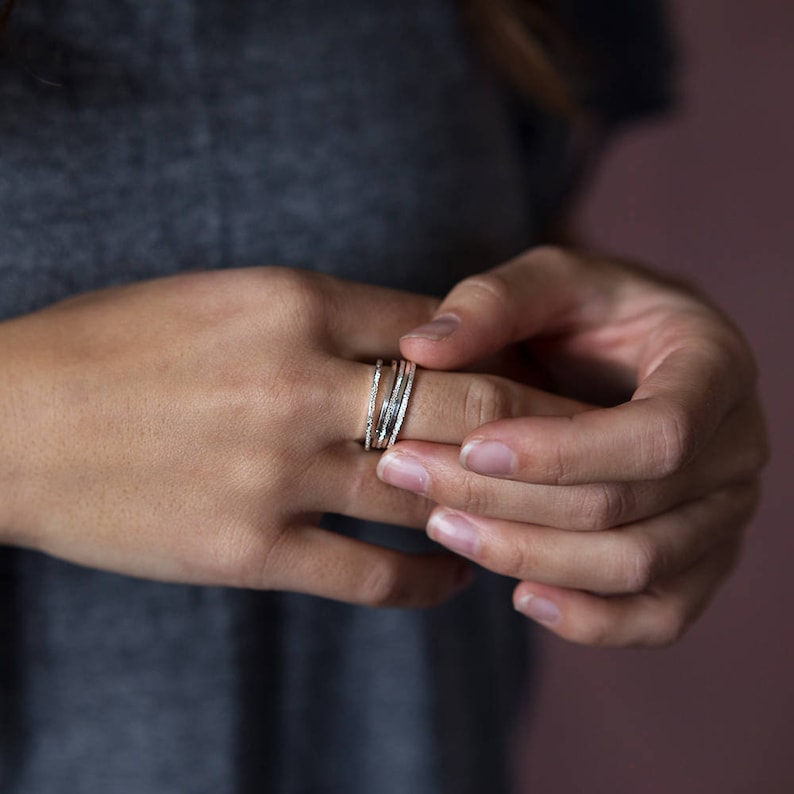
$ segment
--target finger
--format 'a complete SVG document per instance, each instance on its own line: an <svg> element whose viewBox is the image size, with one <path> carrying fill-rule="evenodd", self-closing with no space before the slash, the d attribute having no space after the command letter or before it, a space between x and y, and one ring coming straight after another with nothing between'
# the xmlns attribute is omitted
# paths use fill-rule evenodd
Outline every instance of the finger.
<svg viewBox="0 0 794 794"><path fill-rule="evenodd" d="M378 479L376 469L380 456L363 450L362 446L355 442L347 442L336 446L327 453L317 474L317 486L313 491L309 509L340 514L358 519L423 530L435 503L422 495L391 487Z"/></svg>
<svg viewBox="0 0 794 794"><path fill-rule="evenodd" d="M536 453L538 476L530 481L570 483L591 480L623 479L627 470L631 479L651 479L671 473L694 456L737 403L745 397L754 384L755 370L751 354L738 333L714 310L680 291L634 273L630 268L544 248L456 286L439 311L443 315L459 305L457 329L436 340L410 333L401 349L418 364L438 368L460 367L515 341L539 335L568 338L571 352L606 367L619 367L633 374L638 385L630 402L605 412L592 411L572 421L548 421L524 426L531 435L530 453ZM488 470L477 467L478 472L497 475L509 473L517 462L502 448L502 461L490 461ZM504 427L504 434L513 435L521 426Z"/></svg>
<svg viewBox="0 0 794 794"><path fill-rule="evenodd" d="M682 350L673 354L650 376L630 401L619 406L582 412L569 417L543 417L521 418L493 423L476 431L465 440L461 455L461 463L472 471L493 476L511 476L529 482L570 485L575 483L658 479L669 476L682 469L699 453L745 392L725 370L728 363L717 355L703 355L701 351Z"/></svg>
<svg viewBox="0 0 794 794"><path fill-rule="evenodd" d="M478 515L572 530L604 530L653 516L736 483L755 477L766 457L759 413L755 404L748 404L732 415L705 451L689 466L669 477L657 481L613 482L565 486L535 484L480 475L460 467L458 447L415 441L402 441L379 458L377 470L378 477L390 485L420 494L442 505Z"/></svg>
<svg viewBox="0 0 794 794"><path fill-rule="evenodd" d="M324 319L329 343L334 351L342 358L364 360L380 357L399 358L399 337L415 325L428 321L438 307L438 299L403 291L330 278L322 284L323 295Z"/></svg>
<svg viewBox="0 0 794 794"><path fill-rule="evenodd" d="M493 375L432 372L427 370L417 370L405 419L400 435L401 440L416 438L438 442L459 444L471 432L486 423L507 417L557 415L568 415L590 409L588 404L559 396ZM332 385L325 395L316 400L317 407L327 416L336 417L335 421L325 421L329 440L363 439L365 431L375 365L337 360L331 365L334 369L329 381ZM378 396L381 401L387 388L386 378L382 377Z"/></svg>
<svg viewBox="0 0 794 794"><path fill-rule="evenodd" d="M471 581L471 568L450 555L412 555L373 545L312 526L300 526L284 531L280 541L268 553L265 586L270 589L300 592L354 604L378 607L425 607L440 603L461 590Z"/></svg>
<svg viewBox="0 0 794 794"><path fill-rule="evenodd" d="M612 594L641 592L689 567L710 548L730 536L738 534L752 514L757 503L757 484L750 484L726 490L655 517L620 528L594 533L579 533L481 517L443 508L435 510L428 523L428 535L447 548L468 558L488 569L507 576L556 586Z"/></svg>
<svg viewBox="0 0 794 794"><path fill-rule="evenodd" d="M582 267L578 258L556 249L539 248L488 272L470 277L459 283L440 304L433 321L412 329L403 336L401 348L405 356L428 368L439 369L459 369L495 353L511 343L532 337L541 330L552 332L566 323L571 311L590 299L594 291L590 269Z"/></svg>
<svg viewBox="0 0 794 794"><path fill-rule="evenodd" d="M719 343L729 350L743 378L754 378L752 354L729 320L705 302L656 274L651 275L637 266L552 247L538 247L498 267L459 282L437 308L436 319L403 335L401 348L405 356L425 367L435 369L459 369L493 354L512 343L539 337L546 339L588 332L607 363L631 368L639 373L638 382L644 380L670 352L686 348L699 349L703 340ZM590 348L572 352L591 357L595 351Z"/></svg>
<svg viewBox="0 0 794 794"><path fill-rule="evenodd" d="M567 640L585 645L611 647L664 646L677 641L705 608L721 583L736 565L741 552L741 541L734 538L714 550L690 568L647 592L639 595L604 597L584 592L528 582L520 583L514 592L513 602L516 609Z"/></svg>

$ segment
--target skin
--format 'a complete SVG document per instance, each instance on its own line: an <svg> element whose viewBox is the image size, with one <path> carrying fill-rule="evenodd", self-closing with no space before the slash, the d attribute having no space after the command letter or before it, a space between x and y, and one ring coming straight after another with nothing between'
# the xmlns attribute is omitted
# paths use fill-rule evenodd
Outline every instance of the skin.
<svg viewBox="0 0 794 794"><path fill-rule="evenodd" d="M769 455L753 359L745 340L728 319L695 292L631 264L552 248L536 249L488 273L461 282L442 303L434 320L403 336L402 354L428 368L460 369L509 346L517 346L564 399L548 394L543 416L518 413L499 383L488 384L479 398L487 413L507 413L514 417L484 424L468 435L460 446L403 440L381 458L377 473L383 481L438 502L427 524L428 534L441 544L488 569L521 580L514 592L514 607L561 636L579 643L603 646L655 646L675 642L702 611L739 558L743 535L759 499L759 475Z"/></svg>
<svg viewBox="0 0 794 794"><path fill-rule="evenodd" d="M768 454L752 358L740 334L720 313L690 291L630 265L540 248L492 272L464 281L443 301L294 270L265 268L184 275L88 294L0 325L0 540L96 568L170 581L298 591L371 606L421 607L445 601L470 581L468 560L520 580L514 606L570 640L597 645L664 644L677 638L703 608L738 558L743 532L757 502L759 472ZM383 456L361 449L374 358L396 357L401 353L428 368L418 372L402 439ZM317 524L325 511L423 529L456 554L406 555L327 532ZM532 355L526 385L497 375L452 372L516 351ZM508 448L507 464L498 457L496 443Z"/></svg>
<svg viewBox="0 0 794 794"><path fill-rule="evenodd" d="M470 564L448 553L409 556L319 529L319 519L325 511L423 529L433 506L427 499L380 483L375 472L379 455L365 452L357 440L363 437L372 372L371 362L378 356L398 356L399 334L433 317L438 301L295 270L263 268L185 275L90 293L0 325L0 540L92 567L150 579L254 588L291 590L372 606L424 607L448 599L470 580ZM482 414L469 398L481 376L423 372L416 379L417 394L404 429L405 437L456 445L481 422ZM539 391L496 379L513 396L518 413L540 412L546 397Z"/></svg>

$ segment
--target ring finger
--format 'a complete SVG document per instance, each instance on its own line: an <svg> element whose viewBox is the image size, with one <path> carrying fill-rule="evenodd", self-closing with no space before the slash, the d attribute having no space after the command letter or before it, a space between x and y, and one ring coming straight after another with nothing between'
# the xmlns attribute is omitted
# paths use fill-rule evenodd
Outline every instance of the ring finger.
<svg viewBox="0 0 794 794"><path fill-rule="evenodd" d="M590 405L562 397L497 376L467 373L452 373L417 370L405 419L400 435L401 439L418 439L448 444L459 444L467 434L491 421L522 416L568 416L588 410ZM333 385L324 399L338 420L328 425L329 440L338 441L364 438L375 366L337 359L335 376L330 381ZM388 378L382 377L378 396L381 401L387 388Z"/></svg>

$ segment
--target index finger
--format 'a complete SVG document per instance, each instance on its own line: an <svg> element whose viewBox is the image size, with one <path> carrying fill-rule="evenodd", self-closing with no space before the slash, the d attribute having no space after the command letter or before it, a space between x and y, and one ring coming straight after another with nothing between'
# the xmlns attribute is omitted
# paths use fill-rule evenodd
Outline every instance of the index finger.
<svg viewBox="0 0 794 794"><path fill-rule="evenodd" d="M618 406L581 412L567 417L543 416L502 420L478 429L465 440L461 453L461 465L478 473L535 483L569 485L583 483L662 479L681 469L698 454L745 392L746 373L730 366L730 359L707 347L698 350L682 349L672 354L656 368L638 388L631 400Z"/></svg>

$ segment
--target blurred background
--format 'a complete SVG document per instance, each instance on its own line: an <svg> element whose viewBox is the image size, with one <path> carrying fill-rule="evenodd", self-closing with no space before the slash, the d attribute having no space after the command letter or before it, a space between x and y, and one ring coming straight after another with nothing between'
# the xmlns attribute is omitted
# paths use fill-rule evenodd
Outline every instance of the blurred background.
<svg viewBox="0 0 794 794"><path fill-rule="evenodd" d="M674 0L672 6L680 36L682 100L678 113L664 122L633 129L614 145L585 203L581 227L596 244L693 278L710 292L743 327L758 353L774 457L767 471L764 503L752 529L742 565L696 628L678 646L662 651L610 651L579 648L547 635L543 639L541 683L522 741L523 791L535 794L751 794L790 794L794 789L794 538L790 525L794 504L794 421L790 418L794 401L794 84L794 1L784 0Z"/></svg>

